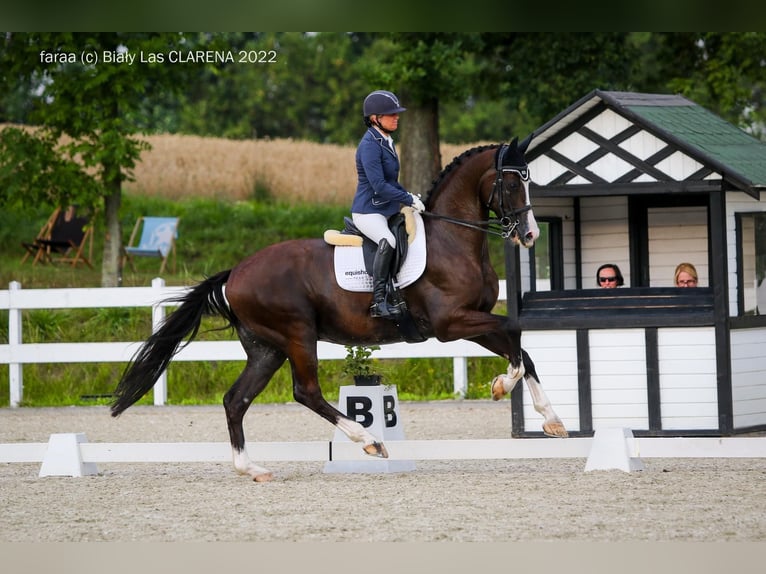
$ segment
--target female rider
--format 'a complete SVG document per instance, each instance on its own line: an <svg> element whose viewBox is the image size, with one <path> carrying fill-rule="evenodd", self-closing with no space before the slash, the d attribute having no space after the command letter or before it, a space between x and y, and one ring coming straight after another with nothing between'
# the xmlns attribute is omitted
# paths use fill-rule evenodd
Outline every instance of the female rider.
<svg viewBox="0 0 766 574"><path fill-rule="evenodd" d="M363 116L367 129L358 146L356 153L356 166L358 177L358 184L351 208L353 222L360 231L378 245L373 265L373 302L370 310L371 316L396 319L401 311L387 301L387 284L396 243L396 239L389 229L388 218L400 211L400 204L411 206L420 213L426 210L420 198L408 192L398 181L400 165L391 135L398 127L399 114L405 110L394 93L378 89L370 93L363 102Z"/></svg>

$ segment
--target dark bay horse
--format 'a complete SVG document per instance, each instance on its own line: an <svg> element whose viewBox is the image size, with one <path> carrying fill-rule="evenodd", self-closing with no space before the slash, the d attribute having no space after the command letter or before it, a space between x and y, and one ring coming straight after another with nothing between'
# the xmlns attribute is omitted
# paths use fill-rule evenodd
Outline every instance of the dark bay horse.
<svg viewBox="0 0 766 574"><path fill-rule="evenodd" d="M347 345L377 345L402 341L402 335L393 321L370 317L371 293L348 292L339 287L333 274L333 248L321 239L300 239L273 244L248 257L233 268L211 276L175 300L180 304L166 319L160 328L146 340L126 369L116 389L111 411L116 417L148 392L184 342L194 340L204 315L221 315L236 331L247 356L245 368L223 398L235 469L257 481L269 480L272 473L251 461L246 451L242 420L250 405L287 359L291 367L294 399L341 429L351 440L362 443L365 453L387 458L385 446L359 423L345 416L323 398L318 379L317 340ZM508 370L491 381L491 394L496 401L509 392L522 377L526 380L536 410L544 417L544 433L562 438L568 434L539 383L533 362L520 345L521 327L507 317L491 313L498 296L498 279L488 257L488 232L495 232L525 247L531 247L539 233L527 194L528 169L524 156L530 138L521 143L475 147L462 153L439 175L425 200L424 226L428 252L426 267L421 277L401 291L415 324L422 335L444 341L470 339L509 361ZM499 219L489 220L491 210Z"/></svg>

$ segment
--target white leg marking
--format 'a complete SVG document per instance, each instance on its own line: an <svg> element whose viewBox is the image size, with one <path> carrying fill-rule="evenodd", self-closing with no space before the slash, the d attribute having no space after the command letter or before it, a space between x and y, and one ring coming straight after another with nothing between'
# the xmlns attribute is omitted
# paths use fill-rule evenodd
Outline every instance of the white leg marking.
<svg viewBox="0 0 766 574"><path fill-rule="evenodd" d="M259 466L252 462L247 453L246 450L239 451L233 448L232 447L233 460L235 469L239 474L248 475L255 481L266 481L271 479L272 473L267 469Z"/></svg>
<svg viewBox="0 0 766 574"><path fill-rule="evenodd" d="M542 386L533 376L529 376L525 380L532 399L535 410L548 420L552 418L558 419Z"/></svg>
<svg viewBox="0 0 766 574"><path fill-rule="evenodd" d="M525 369L522 360L517 367L513 367L510 362L507 371L507 376L504 377L503 382L503 387L506 392L510 393L516 385L525 375Z"/></svg>
<svg viewBox="0 0 766 574"><path fill-rule="evenodd" d="M561 420L554 411L546 394L538 380L531 375L525 378L526 383L531 395L535 410L544 417L543 429L546 435L557 437L566 437L568 434Z"/></svg>
<svg viewBox="0 0 766 574"><path fill-rule="evenodd" d="M525 375L525 369L522 362L520 362L519 366L514 368L510 363L507 370L507 374L500 374L493 379L490 385L491 393L493 400L500 400L502 397L511 392L518 382Z"/></svg>
<svg viewBox="0 0 766 574"><path fill-rule="evenodd" d="M336 422L337 427L351 440L355 442L362 442L364 446L380 442L358 422L340 417Z"/></svg>

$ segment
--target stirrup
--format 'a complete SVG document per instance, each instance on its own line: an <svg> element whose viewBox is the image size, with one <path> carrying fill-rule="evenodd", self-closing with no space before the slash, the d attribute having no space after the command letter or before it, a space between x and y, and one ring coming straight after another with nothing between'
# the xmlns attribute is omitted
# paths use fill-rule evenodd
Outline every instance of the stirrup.
<svg viewBox="0 0 766 574"><path fill-rule="evenodd" d="M408 312L408 307L405 300L402 297L399 290L395 288L390 288L390 294L388 299L389 303L389 308L393 308L398 315L401 315Z"/></svg>
<svg viewBox="0 0 766 574"><path fill-rule="evenodd" d="M380 317L381 318L395 319L401 317L403 311L397 306L392 306L386 300L374 303L370 306L370 316L376 318Z"/></svg>

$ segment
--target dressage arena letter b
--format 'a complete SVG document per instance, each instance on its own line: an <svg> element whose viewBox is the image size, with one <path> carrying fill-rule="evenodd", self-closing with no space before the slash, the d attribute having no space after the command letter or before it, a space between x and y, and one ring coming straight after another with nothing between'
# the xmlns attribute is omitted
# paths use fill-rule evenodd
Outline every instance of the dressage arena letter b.
<svg viewBox="0 0 766 574"><path fill-rule="evenodd" d="M384 395L383 399L384 401L384 410L385 426L388 428L395 427L397 423L397 417L395 409L395 398L391 395Z"/></svg>
<svg viewBox="0 0 766 574"><path fill-rule="evenodd" d="M385 443L387 441L401 441L405 439L402 423L402 417L399 410L397 391L395 385L372 385L368 386L346 385L339 388L338 408L351 420L359 424ZM364 460L330 460L325 463L324 472L402 472L416 469L414 461L408 460L374 459L366 456ZM332 442L350 442L350 438L336 426Z"/></svg>
<svg viewBox="0 0 766 574"><path fill-rule="evenodd" d="M372 406L372 400L368 397L356 397L348 396L346 404L346 413L349 418L359 423L365 428L369 428L373 422L373 416L371 412Z"/></svg>

